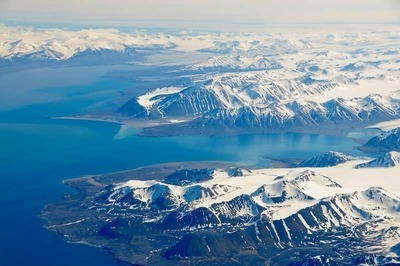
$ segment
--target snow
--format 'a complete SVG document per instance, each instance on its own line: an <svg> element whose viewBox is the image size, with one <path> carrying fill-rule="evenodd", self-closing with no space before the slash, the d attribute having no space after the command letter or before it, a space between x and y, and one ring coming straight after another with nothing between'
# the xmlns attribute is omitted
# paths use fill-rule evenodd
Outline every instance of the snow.
<svg viewBox="0 0 400 266"><path fill-rule="evenodd" d="M309 230L312 229L310 227L305 220L301 214L297 214L298 217L306 228Z"/></svg>
<svg viewBox="0 0 400 266"><path fill-rule="evenodd" d="M161 96L171 94L173 94L181 91L185 88L177 87L171 87L173 86L169 87L159 88L151 92L141 96L137 98L138 103L142 106L148 109L153 105L159 101L160 101L160 98L155 99L156 96ZM175 121L180 121L178 120L173 120L170 122Z"/></svg>
<svg viewBox="0 0 400 266"><path fill-rule="evenodd" d="M350 100L356 97L366 97L372 94L379 94L385 96L390 96L396 91L400 89L400 80L357 80L358 85L348 84L343 84L332 90L320 95L310 97L313 101L321 103L329 100L333 98L341 98L345 99Z"/></svg>
<svg viewBox="0 0 400 266"><path fill-rule="evenodd" d="M187 121L188 120L183 120L182 118L181 120L175 119L171 119L173 120L169 120L169 122L174 124L175 123L182 123Z"/></svg>
<svg viewBox="0 0 400 266"><path fill-rule="evenodd" d="M285 230L285 232L286 232L289 239L292 240L290 233L290 230L287 226L284 220L283 221L283 226Z"/></svg>
<svg viewBox="0 0 400 266"><path fill-rule="evenodd" d="M284 206L280 208L275 212L271 215L271 219L276 220L284 219L284 218L288 217L293 214L296 213L302 209L313 206L313 205L317 203L317 201L299 201L288 205L284 205Z"/></svg>

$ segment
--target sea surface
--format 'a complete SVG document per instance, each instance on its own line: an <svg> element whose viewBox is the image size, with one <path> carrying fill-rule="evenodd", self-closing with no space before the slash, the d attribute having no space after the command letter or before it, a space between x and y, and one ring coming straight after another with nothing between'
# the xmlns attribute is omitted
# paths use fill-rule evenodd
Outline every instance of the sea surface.
<svg viewBox="0 0 400 266"><path fill-rule="evenodd" d="M83 175L104 173L125 170L147 165L180 161L227 161L251 167L261 167L269 164L266 157L281 158L306 158L321 152L332 150L353 154L360 154L354 147L359 145L349 138L321 135L289 133L285 134L259 134L215 136L143 137L135 136L135 129L115 123L91 121L52 119L55 117L66 116L113 105L106 100L114 96L116 92L133 85L124 81L108 80L99 74L83 84L74 84L51 86L29 90L30 95L45 91L57 96L49 98L42 102L33 96L34 101L19 101L7 108L0 108L0 265L39 265L43 266L98 265L126 265L116 261L104 250L81 244L70 244L63 237L42 228L46 222L39 215L42 208L47 204L61 199L64 195L75 192L70 188L62 185L62 180ZM13 83L9 81L7 90L11 88Z"/></svg>

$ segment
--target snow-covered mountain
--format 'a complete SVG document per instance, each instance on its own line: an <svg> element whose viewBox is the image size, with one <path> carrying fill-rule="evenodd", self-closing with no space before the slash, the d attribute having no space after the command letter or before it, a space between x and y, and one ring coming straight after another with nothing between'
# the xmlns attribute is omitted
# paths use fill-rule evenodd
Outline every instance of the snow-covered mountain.
<svg viewBox="0 0 400 266"><path fill-rule="evenodd" d="M203 116L195 122L204 125L214 125L245 126L245 122L253 127L272 127L276 124L282 127L286 124L317 124L329 121L335 122L344 121L362 122L367 121L377 121L399 116L399 99L396 95L384 96L377 94L372 94L365 97L357 97L352 99L334 98L325 102L319 101L318 97L328 93L345 84L326 80L322 81L305 82L304 76L300 75L290 80L286 79L272 81L272 75L268 72L257 72L255 73L234 73L218 75L203 81L195 82L192 86L180 88L176 87L161 88L147 94L131 100L121 107L119 111L134 117L141 117L145 116L156 118L180 116Z"/></svg>
<svg viewBox="0 0 400 266"><path fill-rule="evenodd" d="M172 87L160 88L129 102L119 110L131 116L137 116L138 112L146 111L148 116L155 117L187 116L200 115L217 108L237 108L249 106L257 106L262 107L275 102L281 102L288 101L304 97L311 97L320 95L325 92L331 90L340 85L336 82L322 81L315 81L311 83L304 84L305 77L299 73L290 80L283 76L281 80L273 77L270 72L229 73L207 77L203 80L193 82L193 86L183 87ZM136 107L141 106L140 110Z"/></svg>
<svg viewBox="0 0 400 266"><path fill-rule="evenodd" d="M262 262L272 258L274 262L279 263L288 260L280 253L291 254L291 261L300 261L303 257L301 251L311 255L323 255L337 262L360 261L371 258L381 261L393 259L399 262L399 256L392 253L400 239L400 199L395 195L380 187L373 187L362 189L341 185L332 178L314 171L294 168L296 169L256 169L249 171L243 171L238 175L232 175L232 169L181 170L172 174L174 182L166 183L172 176L166 176L163 181L144 181L134 180L105 187L93 200L93 207L118 218L109 220L100 231L104 238L139 230L139 234L172 234L183 236L161 254L168 259L176 257L192 259L218 258L226 262L230 261L230 254L246 254L246 250L252 250ZM352 167L350 163L346 178L350 178L360 172ZM194 178L198 183L185 182ZM331 169L333 174L335 166L321 169ZM337 252L331 252L333 246Z"/></svg>
<svg viewBox="0 0 400 266"><path fill-rule="evenodd" d="M0 49L0 59L8 61L60 61L67 60L78 57L91 56L95 56L113 58L121 55L134 56L137 49L171 49L177 46L167 38L163 38L162 34L155 36L142 33L130 34L122 33L117 30L109 29L89 29L77 31L71 31L55 29L10 28L0 25L1 34Z"/></svg>
<svg viewBox="0 0 400 266"><path fill-rule="evenodd" d="M339 164L342 164L348 161L349 159L347 155L338 152L330 151L325 153L324 153L305 160L297 165L297 167L324 167L335 166Z"/></svg>
<svg viewBox="0 0 400 266"><path fill-rule="evenodd" d="M398 54L397 39L392 37L398 35L398 29L394 28L376 31L361 29L348 32L341 31L329 34L336 37L327 41L326 36L321 31L309 30L302 32L287 29L282 33L238 33L178 32L170 34L149 32L143 30L121 31L114 29L87 29L77 30L55 29L46 29L22 27L10 27L0 24L0 58L8 60L23 58L34 61L41 60L66 60L86 51L100 54L106 51L113 51L121 53L128 53L132 50L173 50L188 52L223 54L222 58L217 56L187 69L203 69L209 67L225 66L243 69L250 68L274 68L281 65L285 67L294 63L299 63L307 70L316 71L317 68L324 69L317 63L340 60L345 63L338 67L348 69L359 70L365 65L384 67L395 67L395 65L389 66L390 60ZM382 64L376 63L375 54L380 54ZM355 57L359 63L344 60ZM292 60L293 56L302 60ZM276 57L265 57L266 54ZM381 46L383 39L385 45ZM317 62L312 60L318 58Z"/></svg>
<svg viewBox="0 0 400 266"><path fill-rule="evenodd" d="M231 108L227 109L221 108L212 110L204 114L190 123L193 128L205 126L212 127L226 127L236 129L264 129L273 131L278 130L315 129L329 127L333 130L342 125L355 127L375 121L387 120L399 117L400 113L399 105L400 99L396 99L388 97L383 97L376 95L372 95L365 98L355 98L350 100L340 99L333 99L323 103L319 103L305 100L285 103L273 103L265 107L251 107ZM371 98L377 99L371 103ZM381 107L386 104L384 108Z"/></svg>
<svg viewBox="0 0 400 266"><path fill-rule="evenodd" d="M365 163L360 164L356 165L356 168L368 168L395 167L399 167L400 165L400 152L397 152L394 151L387 153L382 156L378 158Z"/></svg>
<svg viewBox="0 0 400 266"><path fill-rule="evenodd" d="M122 184L106 187L102 192L98 194L95 201L102 204L113 206L126 207L130 209L158 210L173 211L162 223L170 224L172 217L176 218L193 216L201 211L203 217L202 222L207 221L207 224L182 224L182 228L195 227L217 227L229 220L230 223L238 223L249 222L255 219L259 219L261 215L274 216L280 208L284 208L290 202L312 202L314 198L306 193L316 187L335 189L342 187L327 177L318 174L312 171L306 171L293 175L276 177L276 182L269 184L261 184L248 193L242 193L247 188L232 182L245 179L252 173L248 172L244 175L234 176L230 175L231 170L202 169L198 170L180 170L166 177L163 182L152 182L132 181ZM176 220L173 224L175 229L180 222ZM232 221L240 215L239 221ZM167 228L167 224L163 225Z"/></svg>
<svg viewBox="0 0 400 266"><path fill-rule="evenodd" d="M95 202L104 206L109 206L132 209L140 209L144 211L157 212L161 210L168 213L159 219L157 227L167 230L187 230L191 228L211 228L232 225L244 227L252 221L260 220L262 217L274 220L289 216L290 213L295 213L304 207L318 205L327 200L322 196L340 193L342 189L341 185L326 176L321 175L313 171L307 170L301 172L293 171L282 176L278 176L266 183L261 180L250 185L246 185L246 179L257 176L257 174L248 173L244 176L231 177L228 170L214 170L214 179L203 179L194 184L186 182L178 184L168 184L169 176L163 182L149 181L132 181L107 187L97 195ZM178 173L185 173L185 179L198 178L200 170L183 170ZM186 217L197 217L197 223ZM201 219L197 216L201 213ZM181 221L182 217L186 218Z"/></svg>
<svg viewBox="0 0 400 266"><path fill-rule="evenodd" d="M381 153L393 151L400 151L400 127L398 127L393 129L386 132L384 132L377 136L373 137L360 147L358 148L360 149L367 152L374 152Z"/></svg>
<svg viewBox="0 0 400 266"><path fill-rule="evenodd" d="M244 229L231 233L222 234L222 236L193 234L184 236L180 242L166 251L164 255L170 258L175 256L184 257L228 257L230 253L240 254L248 250L255 252L259 259L264 258L268 261L268 254L274 254L273 261L279 264L302 259L305 256L295 254L302 251L309 255L322 255L339 264L346 263L356 264L367 257L389 257L388 260L399 261L398 257L392 257L390 248L380 246L387 241L398 241L399 235L399 198L386 192L378 187L347 194L339 194L332 197L325 198L316 204L301 210L295 214L279 220L262 220ZM284 252L278 252L286 249L293 250ZM288 254L292 256L288 261ZM332 248L337 251L332 253ZM369 231L363 231L366 227ZM270 252L277 249L277 252Z"/></svg>

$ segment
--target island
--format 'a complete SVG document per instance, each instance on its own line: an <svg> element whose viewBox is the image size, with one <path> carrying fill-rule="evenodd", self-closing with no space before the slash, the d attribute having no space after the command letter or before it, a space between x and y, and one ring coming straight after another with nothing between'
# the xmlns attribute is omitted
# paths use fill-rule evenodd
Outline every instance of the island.
<svg viewBox="0 0 400 266"><path fill-rule="evenodd" d="M71 242L92 245L106 249L117 259L135 265L314 265L355 264L375 262L382 264L400 261L400 201L398 187L398 165L367 166L370 159L345 156L335 152L328 152L287 168L270 167L249 169L228 163L212 162L185 162L148 166L128 171L65 180L64 184L76 188L76 193L64 197L61 201L47 205L40 214L48 221L45 227L64 236ZM366 167L358 167L362 162Z"/></svg>

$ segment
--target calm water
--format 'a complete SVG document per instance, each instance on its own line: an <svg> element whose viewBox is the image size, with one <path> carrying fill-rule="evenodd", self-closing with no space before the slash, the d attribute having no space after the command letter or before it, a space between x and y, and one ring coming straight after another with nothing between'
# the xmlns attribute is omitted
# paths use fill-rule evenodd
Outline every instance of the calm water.
<svg viewBox="0 0 400 266"><path fill-rule="evenodd" d="M125 133L130 130L119 131L121 126L117 124L100 122L50 119L49 117L68 115L89 107L109 97L107 93L85 96L86 87L82 87L82 94L75 88L59 88L64 97L54 102L23 106L17 109L0 112L0 234L1 238L0 249L0 265L126 265L113 260L104 250L77 244L69 244L60 236L42 228L44 221L39 218L38 214L45 204L59 200L64 195L72 190L60 184L63 179L88 174L96 174L129 169L150 164L180 161L213 160L236 162L250 166L261 166L269 163L262 157L308 157L329 150L335 150L353 154L358 153L352 148L357 145L349 139L329 136L298 134L259 134L234 136L140 137ZM116 84L115 88L122 87L127 84Z"/></svg>

